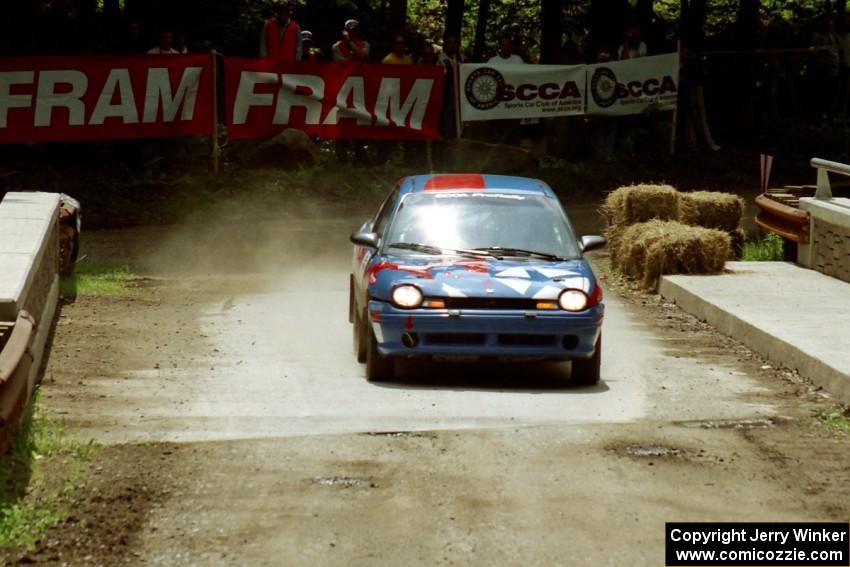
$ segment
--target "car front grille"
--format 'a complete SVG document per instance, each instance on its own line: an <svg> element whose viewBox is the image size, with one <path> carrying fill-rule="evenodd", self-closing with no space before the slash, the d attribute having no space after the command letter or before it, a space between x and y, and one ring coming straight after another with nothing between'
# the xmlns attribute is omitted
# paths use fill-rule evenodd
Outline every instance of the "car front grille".
<svg viewBox="0 0 850 567"><path fill-rule="evenodd" d="M537 308L538 300L527 298L493 298L461 297L450 297L444 299L447 309L502 309L525 310L532 310Z"/></svg>
<svg viewBox="0 0 850 567"><path fill-rule="evenodd" d="M478 345L485 343L485 335L478 333L429 333L424 335L425 342L434 345Z"/></svg>
<svg viewBox="0 0 850 567"><path fill-rule="evenodd" d="M498 340L499 344L505 346L550 346L554 344L556 339L555 335L543 334L498 334Z"/></svg>

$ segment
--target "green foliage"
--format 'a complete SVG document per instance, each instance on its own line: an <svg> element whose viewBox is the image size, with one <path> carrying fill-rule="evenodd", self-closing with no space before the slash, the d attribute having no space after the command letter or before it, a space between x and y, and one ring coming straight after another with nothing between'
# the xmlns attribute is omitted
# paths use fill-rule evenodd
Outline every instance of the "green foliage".
<svg viewBox="0 0 850 567"><path fill-rule="evenodd" d="M784 259L783 244L783 240L780 236L770 233L760 240L745 243L742 255L742 260L747 261L781 261Z"/></svg>
<svg viewBox="0 0 850 567"><path fill-rule="evenodd" d="M83 260L76 265L74 273L69 276L63 277L60 286L60 295L65 296L88 295L100 296L117 295L124 295L132 293L131 281L134 275L127 265L100 263Z"/></svg>
<svg viewBox="0 0 850 567"><path fill-rule="evenodd" d="M817 417L820 425L836 433L846 434L850 433L850 410L841 411L833 409L821 412Z"/></svg>
<svg viewBox="0 0 850 567"><path fill-rule="evenodd" d="M37 393L28 405L15 433L12 443L6 455L0 461L0 547L19 547L30 548L50 527L63 520L67 515L67 510L62 507L61 496L74 490L82 481L81 465L92 458L96 447L90 443L82 443L68 439L63 425L44 414ZM67 475L61 483L48 485L42 477L40 467L50 459L59 459L70 465L65 471Z"/></svg>

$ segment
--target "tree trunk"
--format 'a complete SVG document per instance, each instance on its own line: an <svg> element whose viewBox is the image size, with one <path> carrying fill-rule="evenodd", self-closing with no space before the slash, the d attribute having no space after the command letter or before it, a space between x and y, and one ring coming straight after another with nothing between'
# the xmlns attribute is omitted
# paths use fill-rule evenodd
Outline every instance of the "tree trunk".
<svg viewBox="0 0 850 567"><path fill-rule="evenodd" d="M462 29L464 6L464 0L448 0L447 4L446 15L445 35L447 36L451 35L459 39L460 41Z"/></svg>
<svg viewBox="0 0 850 567"><path fill-rule="evenodd" d="M407 0L390 0L388 12L388 27L392 35L405 33L405 27L407 12Z"/></svg>
<svg viewBox="0 0 850 567"><path fill-rule="evenodd" d="M562 15L563 0L541 0L541 19L540 23L541 29L540 63L548 64L555 62L556 56L561 47L562 41L562 27L561 23Z"/></svg>
<svg viewBox="0 0 850 567"><path fill-rule="evenodd" d="M706 0L691 0L688 9L685 38L683 41L684 46L693 51L701 51L704 45L707 4Z"/></svg>
<svg viewBox="0 0 850 567"><path fill-rule="evenodd" d="M738 46L742 48L751 49L757 47L758 41L759 16L760 0L739 0L739 5L737 17L737 31L738 35L737 40Z"/></svg>
<svg viewBox="0 0 850 567"><path fill-rule="evenodd" d="M636 11L636 22L645 35L649 33L652 25L654 13L653 10L653 0L637 0Z"/></svg>
<svg viewBox="0 0 850 567"><path fill-rule="evenodd" d="M608 47L612 53L622 44L627 25L626 18L629 6L628 0L591 0L589 12L589 25L590 29L589 36L590 47L594 55L597 47L604 45Z"/></svg>
<svg viewBox="0 0 850 567"><path fill-rule="evenodd" d="M483 57L486 40L486 33L490 10L490 0L480 0L477 17L475 37L472 59L474 61L481 61Z"/></svg>
<svg viewBox="0 0 850 567"><path fill-rule="evenodd" d="M839 0L836 4L835 14L837 29L842 32L848 31L847 25L845 20L847 11L846 10L846 2L842 0Z"/></svg>

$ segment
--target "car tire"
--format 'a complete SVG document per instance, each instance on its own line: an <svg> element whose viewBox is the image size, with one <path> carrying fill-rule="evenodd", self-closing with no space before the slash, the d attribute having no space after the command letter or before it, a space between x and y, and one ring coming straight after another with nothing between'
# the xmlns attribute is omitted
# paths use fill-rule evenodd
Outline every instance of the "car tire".
<svg viewBox="0 0 850 567"><path fill-rule="evenodd" d="M359 363L363 363L367 361L367 353L368 329L366 321L366 312L360 313L355 308L353 326L353 347L356 354L356 358Z"/></svg>
<svg viewBox="0 0 850 567"><path fill-rule="evenodd" d="M394 358L382 356L378 350L377 341L374 332L370 329L368 333L368 342L366 351L366 377L369 382L381 382L390 380L394 377L395 363Z"/></svg>
<svg viewBox="0 0 850 567"><path fill-rule="evenodd" d="M596 342L595 351L592 357L585 359L572 359L571 381L575 384L585 386L590 386L595 385L600 381L602 337L601 333Z"/></svg>

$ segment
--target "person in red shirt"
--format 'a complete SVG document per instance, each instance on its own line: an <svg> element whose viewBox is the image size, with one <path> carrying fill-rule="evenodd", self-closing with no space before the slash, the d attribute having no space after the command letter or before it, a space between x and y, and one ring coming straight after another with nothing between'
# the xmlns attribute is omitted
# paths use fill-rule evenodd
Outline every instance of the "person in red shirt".
<svg viewBox="0 0 850 567"><path fill-rule="evenodd" d="M332 46L332 57L335 62L344 62L355 61L364 62L368 61L370 52L370 45L361 35L359 21L351 19L344 23L343 37Z"/></svg>
<svg viewBox="0 0 850 567"><path fill-rule="evenodd" d="M267 21L262 30L260 42L260 57L269 58L278 62L300 60L302 59L302 39L300 27L291 17L291 11L289 3L277 3L275 7L276 15Z"/></svg>

